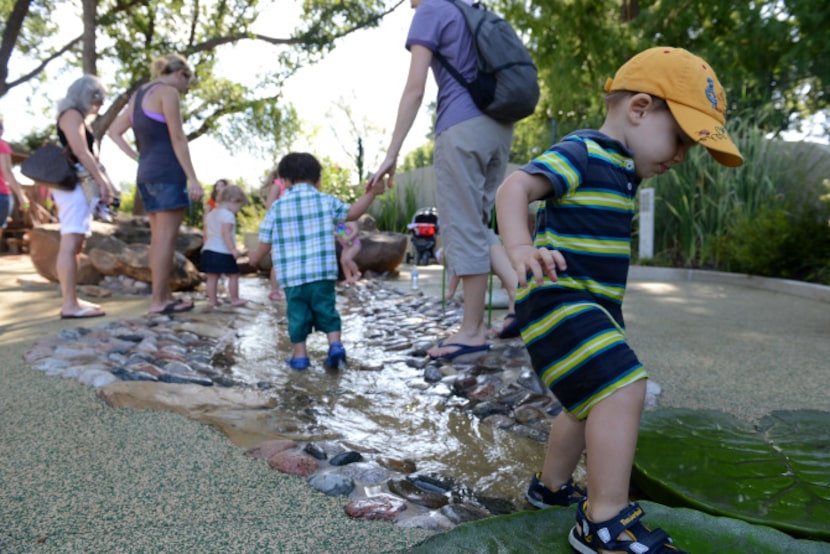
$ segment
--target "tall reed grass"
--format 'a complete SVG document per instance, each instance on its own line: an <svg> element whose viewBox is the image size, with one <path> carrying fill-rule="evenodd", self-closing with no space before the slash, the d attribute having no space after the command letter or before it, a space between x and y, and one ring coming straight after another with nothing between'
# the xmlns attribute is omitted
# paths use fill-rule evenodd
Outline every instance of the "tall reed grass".
<svg viewBox="0 0 830 554"><path fill-rule="evenodd" d="M737 125L732 135L746 161L740 168L727 168L716 163L704 148L698 147L691 149L684 163L665 174L646 182L643 186L653 186L655 190L655 252L658 257L667 258L675 265L685 267L717 267L721 261L721 241L732 221L740 217L751 219L757 214L764 204L781 198L781 183L787 176L788 169L782 157L771 153L771 142L766 139L761 131L748 125Z"/></svg>
<svg viewBox="0 0 830 554"><path fill-rule="evenodd" d="M759 129L749 124L738 124L731 133L746 161L740 168L727 168L715 163L704 148L696 147L690 151L684 164L643 184L655 188L655 215L654 260L647 262L682 267L704 268L806 280L830 284L830 204L821 197L828 191L823 182L830 172L830 152L820 146L767 139Z"/></svg>
<svg viewBox="0 0 830 554"><path fill-rule="evenodd" d="M375 219L378 229L391 232L408 233L407 227L418 207L417 188L411 184L402 185L402 184L390 188L382 195L376 198L369 210L369 214Z"/></svg>

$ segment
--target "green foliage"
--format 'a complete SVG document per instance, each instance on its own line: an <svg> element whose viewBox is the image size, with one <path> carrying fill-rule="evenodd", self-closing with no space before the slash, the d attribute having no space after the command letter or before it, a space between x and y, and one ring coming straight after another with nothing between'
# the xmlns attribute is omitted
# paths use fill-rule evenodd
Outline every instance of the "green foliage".
<svg viewBox="0 0 830 554"><path fill-rule="evenodd" d="M258 194L248 194L248 203L237 213L237 237L240 238L246 233L257 233L267 210L262 197Z"/></svg>
<svg viewBox="0 0 830 554"><path fill-rule="evenodd" d="M137 193L137 189L133 187L122 189L121 197L121 201L118 210L119 213L128 214L132 214L135 202L135 197Z"/></svg>
<svg viewBox="0 0 830 554"><path fill-rule="evenodd" d="M328 160L322 162L323 167L321 191L334 196L347 203L351 204L360 196L362 196L364 191L360 183L354 183L351 172L348 168L344 168Z"/></svg>
<svg viewBox="0 0 830 554"><path fill-rule="evenodd" d="M378 229L386 231L404 233L408 233L407 225L411 222L413 215L418 208L417 203L417 191L414 185L408 184L403 189L403 198L400 194L401 187L397 186L391 187L381 196L375 200L369 210L369 214L375 219Z"/></svg>
<svg viewBox="0 0 830 554"><path fill-rule="evenodd" d="M702 147L690 150L685 163L643 185L655 187L655 259L672 266L715 269L830 284L830 203L821 200L830 186L821 182L830 169L830 151L806 144L791 145L777 140L767 140L760 128L738 124L732 134L745 158L745 164L738 169L719 166Z"/></svg>
<svg viewBox="0 0 830 554"><path fill-rule="evenodd" d="M788 128L797 128L804 117L827 109L830 102L830 36L824 31L830 24L830 5L821 0L764 0L756 2L694 0L677 3L654 0L621 3L617 0L596 0L592 2L552 2L545 0L493 0L490 4L521 32L538 68L542 94L535 114L523 122L536 128L532 136L550 136L551 121L556 123L558 138L579 128L596 128L604 114L603 84L625 60L644 49L661 44L686 48L708 61L715 69L727 93L730 122L738 117L757 122L766 131L777 133ZM518 150L526 156L528 142L519 136ZM528 161L520 155L518 163Z"/></svg>
<svg viewBox="0 0 830 554"><path fill-rule="evenodd" d="M396 169L399 172L410 171L417 168L430 166L433 164L434 146L434 140L429 140L428 142L417 148L411 151L405 156L402 165Z"/></svg>
<svg viewBox="0 0 830 554"><path fill-rule="evenodd" d="M684 163L644 184L655 188L655 251L673 260L675 265L686 267L717 267L722 258L717 239L725 235L727 225L735 218L744 216L750 219L772 198L777 197L779 184L786 176L787 170L781 157L770 154L770 143L756 127L741 127L731 135L748 161L738 169L724 167L714 162L704 148L697 147L690 150Z"/></svg>

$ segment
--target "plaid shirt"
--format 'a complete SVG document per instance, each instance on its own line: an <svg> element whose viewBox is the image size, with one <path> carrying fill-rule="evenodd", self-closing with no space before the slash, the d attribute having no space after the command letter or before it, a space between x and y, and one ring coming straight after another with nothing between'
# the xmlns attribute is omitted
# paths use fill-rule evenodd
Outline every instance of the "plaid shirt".
<svg viewBox="0 0 830 554"><path fill-rule="evenodd" d="M263 219L259 232L259 242L271 244L272 259L278 279L283 287L290 287L321 280L336 280L338 273L334 232L336 224L345 220L350 206L334 197L320 192L310 184L300 183L289 188L270 208Z"/></svg>

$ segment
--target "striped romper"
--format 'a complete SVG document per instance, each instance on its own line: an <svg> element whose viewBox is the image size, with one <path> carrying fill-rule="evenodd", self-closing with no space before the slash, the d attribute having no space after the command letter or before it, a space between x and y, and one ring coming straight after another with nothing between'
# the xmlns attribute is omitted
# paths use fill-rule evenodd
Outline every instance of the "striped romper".
<svg viewBox="0 0 830 554"><path fill-rule="evenodd" d="M566 410L582 421L586 419L593 406L616 390L647 376L645 369L625 341L622 305L630 259L631 228L637 188L641 180L636 176L630 152L620 143L597 131L586 130L573 133L522 168L526 173L543 176L550 181L551 191L538 210L534 238L535 247L559 250L566 259L567 270L558 274L558 282L551 282L547 277L540 286L529 280L527 287L519 289L516 300L517 317L522 323L522 336L535 370L545 385L549 387Z"/></svg>

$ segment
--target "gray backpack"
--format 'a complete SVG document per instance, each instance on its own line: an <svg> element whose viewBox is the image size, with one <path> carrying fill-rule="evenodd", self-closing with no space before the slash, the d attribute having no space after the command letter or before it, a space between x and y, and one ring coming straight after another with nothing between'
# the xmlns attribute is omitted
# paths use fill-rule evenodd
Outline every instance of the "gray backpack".
<svg viewBox="0 0 830 554"><path fill-rule="evenodd" d="M477 73L473 81L467 82L456 68L452 67L443 55L436 51L434 55L457 81L468 90L478 108L496 120L515 122L533 113L540 95L536 66L533 62L528 51L510 24L479 3L471 6L459 0L448 0L460 10L472 35L477 53Z"/></svg>

